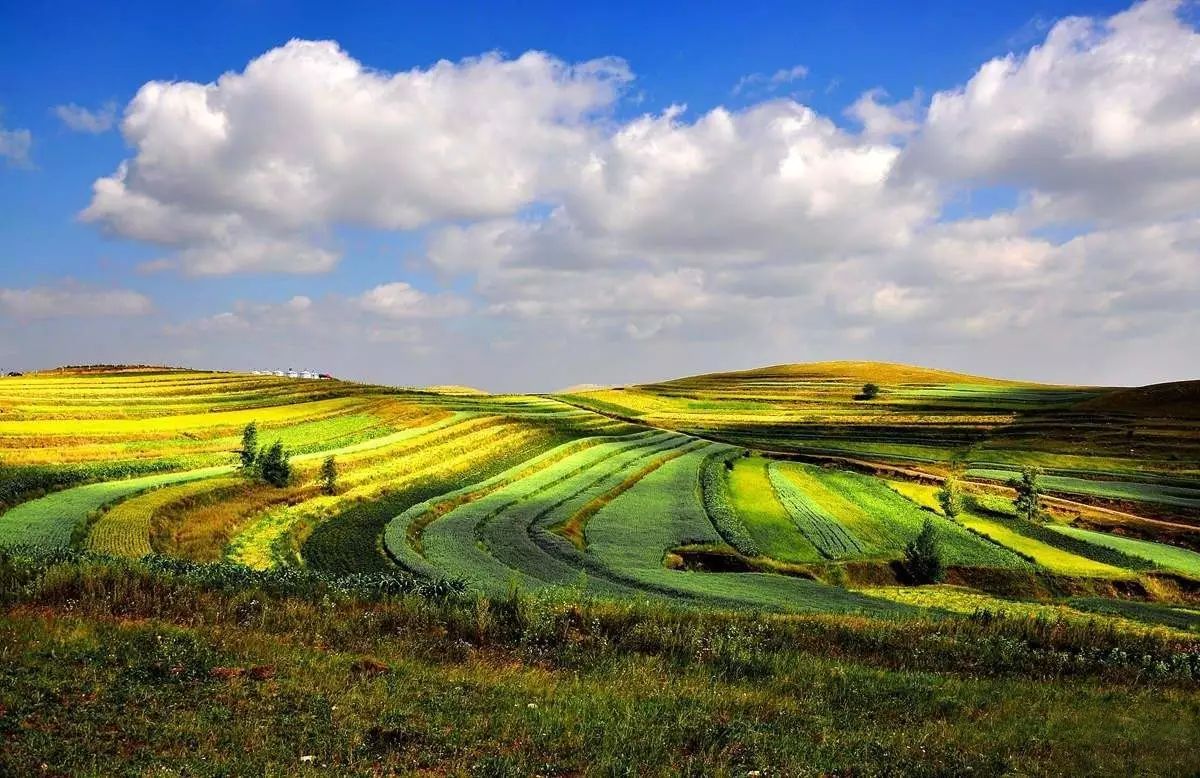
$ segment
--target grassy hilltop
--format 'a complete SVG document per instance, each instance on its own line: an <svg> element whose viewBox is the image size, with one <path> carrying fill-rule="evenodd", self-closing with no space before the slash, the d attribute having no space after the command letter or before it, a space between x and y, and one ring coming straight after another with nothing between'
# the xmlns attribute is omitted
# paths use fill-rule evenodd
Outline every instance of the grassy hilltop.
<svg viewBox="0 0 1200 778"><path fill-rule="evenodd" d="M0 379L0 597L4 597L0 772L142 772L182 764L189 772L408 771L549 774L622 771L909 772L1194 772L1200 765L1187 740L1200 718L1200 382L1134 388L1046 386L888 364L835 362L713 374L623 388L586 388L555 395L490 395L458 386L408 390L343 382L143 367L68 369ZM262 446L279 440L288 452L292 477L275 486L239 465L243 431L253 421ZM1010 480L1025 466L1040 467L1044 515L1033 522L1015 512ZM905 552L929 524L946 582L918 582ZM936 494L947 477L961 483L960 510L946 514ZM337 475L332 489L321 478L330 456Z"/></svg>

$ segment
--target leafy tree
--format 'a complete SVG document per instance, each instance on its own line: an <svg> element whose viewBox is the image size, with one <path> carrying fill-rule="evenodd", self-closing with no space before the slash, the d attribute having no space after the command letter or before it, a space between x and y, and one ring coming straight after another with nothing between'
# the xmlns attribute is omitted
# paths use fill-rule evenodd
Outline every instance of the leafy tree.
<svg viewBox="0 0 1200 778"><path fill-rule="evenodd" d="M260 477L268 483L278 488L282 488L289 483L291 476L291 467L289 459L281 441L277 439L273 444L260 450L257 459L257 466Z"/></svg>
<svg viewBox="0 0 1200 778"><path fill-rule="evenodd" d="M252 421L244 428L242 436L242 445L238 452L243 470L250 468L254 465L258 452L258 434L256 422Z"/></svg>
<svg viewBox="0 0 1200 778"><path fill-rule="evenodd" d="M1020 479L1014 479L1009 483L1016 492L1014 507L1018 516L1030 521L1034 521L1042 518L1040 477L1042 472L1037 467L1026 467L1022 469Z"/></svg>
<svg viewBox="0 0 1200 778"><path fill-rule="evenodd" d="M330 455L323 460L320 472L320 480L323 492L328 495L336 494L337 488L337 480L338 472L334 455Z"/></svg>
<svg viewBox="0 0 1200 778"><path fill-rule="evenodd" d="M940 583L945 579L945 567L936 527L930 518L926 518L921 531L915 539L906 545L905 552L905 566L913 581L919 584Z"/></svg>
<svg viewBox="0 0 1200 778"><path fill-rule="evenodd" d="M952 475L945 480L942 486L936 493L937 500L945 516L949 518L953 518L958 515L961 509L961 488L957 477Z"/></svg>
<svg viewBox="0 0 1200 778"><path fill-rule="evenodd" d="M865 400L872 400L878 395L880 390L879 386L873 383L867 383L862 388L860 397Z"/></svg>

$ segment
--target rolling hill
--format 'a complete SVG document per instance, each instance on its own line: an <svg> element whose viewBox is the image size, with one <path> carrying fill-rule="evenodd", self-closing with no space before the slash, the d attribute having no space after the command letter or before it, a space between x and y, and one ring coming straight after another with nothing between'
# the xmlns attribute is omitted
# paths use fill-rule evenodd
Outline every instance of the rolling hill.
<svg viewBox="0 0 1200 778"><path fill-rule="evenodd" d="M108 618L166 618L184 646L143 672L165 676L196 663L206 680L265 653L292 685L328 641L385 655L389 668L407 660L382 644L390 628L405 631L405 650L443 655L490 646L509 662L642 662L647 650L674 663L723 662L721 696L750 676L797 682L783 667L800 650L819 666L851 660L861 673L895 666L914 640L937 646L931 666L957 679L979 672L1016 674L1005 694L1026 701L1048 655L1089 677L1155 677L1186 684L1200 681L1200 435L1193 384L1126 389L1038 385L889 364L836 362L712 374L642 385L539 395L491 395L454 388L406 390L344 382L149 367L68 369L0 379L0 577L8 614L0 627L29 663L48 651L84 657L75 635L88 634L137 656L144 634ZM1040 467L1044 516L1033 522L1016 514L1009 480L1027 465ZM247 625L260 643L192 654L233 623ZM277 440L285 451L291 477L273 485L254 463ZM919 579L911 550L929 532L944 579ZM83 633L63 634L53 613L67 602L87 619ZM422 769L406 744L382 757L391 768ZM948 477L960 483L958 510L947 510L937 492ZM508 706L514 697L484 674L471 681ZM441 664L421 670L454 689L453 670ZM994 638L1031 653L1001 660ZM0 693L0 711L26 709L22 700ZM821 700L822 710L844 716L844 701ZM38 683L11 677L12 686L32 695ZM413 743L443 740L418 725ZM830 754L830 770L851 758L840 747ZM702 763L719 771L730 764L725 754ZM613 683L611 664L587 670ZM244 448L252 424L258 444ZM1153 656L1154 669L1133 665Z"/></svg>

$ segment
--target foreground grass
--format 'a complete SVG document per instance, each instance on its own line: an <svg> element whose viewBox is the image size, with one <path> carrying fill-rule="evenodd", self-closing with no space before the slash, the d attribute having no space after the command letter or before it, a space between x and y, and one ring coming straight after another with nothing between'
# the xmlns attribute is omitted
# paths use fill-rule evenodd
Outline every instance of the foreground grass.
<svg viewBox="0 0 1200 778"><path fill-rule="evenodd" d="M293 585L278 574L250 579L256 586L226 587L219 568L181 575L142 565L72 558L39 565L9 560L0 565L0 774L272 774L321 771L339 774L454 773L497 775L622 774L883 774L1193 774L1200 766L1192 741L1200 725L1200 645L1165 633L1123 633L1104 625L993 618L898 622L851 617L772 617L668 610L660 606L346 596L311 582Z"/></svg>

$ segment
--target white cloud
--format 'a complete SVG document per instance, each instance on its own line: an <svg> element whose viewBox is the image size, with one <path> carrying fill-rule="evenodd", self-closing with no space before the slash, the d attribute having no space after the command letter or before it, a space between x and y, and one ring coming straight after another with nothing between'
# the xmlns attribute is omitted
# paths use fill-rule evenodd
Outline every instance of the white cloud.
<svg viewBox="0 0 1200 778"><path fill-rule="evenodd" d="M70 129L74 131L92 134L98 134L106 132L113 127L116 117L116 103L108 102L98 109L92 110L72 103L55 106L54 111L60 120Z"/></svg>
<svg viewBox="0 0 1200 778"><path fill-rule="evenodd" d="M16 167L30 167L30 152L32 145L32 133L26 129L6 129L4 125L0 120L0 157L6 160L9 165Z"/></svg>
<svg viewBox="0 0 1200 778"><path fill-rule="evenodd" d="M149 298L137 292L119 289L107 290L75 286L37 287L22 289L0 288L0 312L17 319L32 319L117 316L141 316L151 313L154 307Z"/></svg>
<svg viewBox="0 0 1200 778"><path fill-rule="evenodd" d="M918 97L890 105L881 104L880 99L887 97L883 89L872 89L862 95L847 109L846 114L857 121L862 125L866 137L875 139L888 140L907 137L917 130L920 125L916 118Z"/></svg>
<svg viewBox="0 0 1200 778"><path fill-rule="evenodd" d="M181 249L180 266L195 273L228 273L249 269L316 273L333 265L337 254L324 248L307 253L294 251L298 244L318 242L334 226L345 224L408 230L438 220L484 218L515 213L561 183L565 173L582 162L596 128L592 117L607 110L630 75L621 60L605 59L571 65L534 51L509 61L495 54L393 74L368 69L330 42L293 41L252 61L242 72L227 73L213 83L151 82L142 87L126 109L121 131L136 153L112 175L95 182L93 200L82 217L122 236Z"/></svg>
<svg viewBox="0 0 1200 778"><path fill-rule="evenodd" d="M1200 367L1185 357L1200 312L1200 44L1175 4L1154 0L1111 18L1058 21L1033 50L985 62L961 87L894 103L878 90L864 92L836 122L793 99L770 99L688 115L678 106L616 122L610 111L630 74L614 59L572 66L537 52L509 60L494 55L395 74L369 70L329 43L292 42L211 83L148 83L126 110L123 131L135 152L113 175L98 181L86 216L117 234L169 248L153 265L195 274L327 271L339 260L337 227L356 224L390 231L426 228L426 251L410 261L463 293L424 292L399 279L348 297L330 295L277 304L242 303L179 334L240 344L294 334L340 355L352 341L375 378L389 348L473 355L446 361L445 371L468 362L476 375L439 374L436 380L489 383L487 375L548 376L551 385L811 358L887 358L1032 377L1102 381L1106 353L1159 374ZM762 92L804 76L800 68L749 81ZM589 364L611 364L625 375L585 373Z"/></svg>
<svg viewBox="0 0 1200 778"><path fill-rule="evenodd" d="M450 294L431 295L421 291L404 282L395 282L374 287L354 300L364 310L390 319L412 319L445 317L465 314L471 307L466 300Z"/></svg>
<svg viewBox="0 0 1200 778"><path fill-rule="evenodd" d="M1011 54L985 63L964 87L934 94L918 138L905 152L904 167L909 173L961 184L1014 186L1031 190L1043 219L1155 219L1196 212L1200 199L1200 34L1179 17L1177 0L1148 0L1108 19L1070 18L1053 25L1044 42L1021 56Z"/></svg>
<svg viewBox="0 0 1200 778"><path fill-rule="evenodd" d="M792 67L780 69L771 74L759 73L753 73L740 78L733 88L732 93L738 95L746 92L763 90L772 91L779 87L804 78L808 75L808 69L802 65L797 65Z"/></svg>

